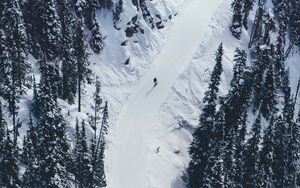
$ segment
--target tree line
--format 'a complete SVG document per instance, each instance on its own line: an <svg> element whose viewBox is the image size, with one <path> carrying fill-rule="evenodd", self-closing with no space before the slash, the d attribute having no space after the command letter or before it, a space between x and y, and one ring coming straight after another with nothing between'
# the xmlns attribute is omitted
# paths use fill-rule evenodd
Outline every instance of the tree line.
<svg viewBox="0 0 300 188"><path fill-rule="evenodd" d="M247 57L246 50L240 48L236 49L233 61L234 62L233 75L228 92L224 97L218 93L223 70L222 65L223 47L221 43L216 53L216 64L211 74L211 79L203 99L204 106L201 113L198 126L193 134L193 140L189 148L191 160L187 169L188 180L186 186L190 188L209 187L219 188L226 187L296 187L300 185L300 178L298 173L299 165L299 144L300 112L296 110L297 95L299 88L299 84L295 95L292 94L288 70L285 65L285 61L288 55L286 42L288 36L293 46L299 45L299 23L299 9L300 1L296 0L289 1L283 0L274 0L274 15L266 9L266 0L259 0L251 33L249 47L251 58ZM249 13L253 9L255 1L247 0L234 0L232 4L233 14L230 30L235 38L240 39L243 30L249 30L248 19ZM276 41L271 41L271 35L276 35Z"/></svg>

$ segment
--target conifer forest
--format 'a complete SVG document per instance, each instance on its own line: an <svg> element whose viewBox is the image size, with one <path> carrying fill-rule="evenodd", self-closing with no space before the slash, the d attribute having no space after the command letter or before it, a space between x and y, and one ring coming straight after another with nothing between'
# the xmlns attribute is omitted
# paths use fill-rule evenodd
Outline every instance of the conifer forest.
<svg viewBox="0 0 300 188"><path fill-rule="evenodd" d="M300 188L300 0L86 0L0 0L0 187L7 188Z"/></svg>

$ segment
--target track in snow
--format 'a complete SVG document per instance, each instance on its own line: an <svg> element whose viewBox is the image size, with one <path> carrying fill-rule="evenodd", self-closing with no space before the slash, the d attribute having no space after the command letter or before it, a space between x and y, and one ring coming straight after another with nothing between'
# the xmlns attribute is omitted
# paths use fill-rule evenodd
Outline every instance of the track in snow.
<svg viewBox="0 0 300 188"><path fill-rule="evenodd" d="M111 162L112 166L110 171L110 183L109 187L114 188L152 188L147 179L146 158L149 146L147 144L148 138L151 138L151 128L158 124L157 114L160 107L166 99L176 81L177 77L182 73L190 61L200 42L208 25L208 23L213 14L223 0L193 0L183 9L183 12L177 19L166 42L161 51L150 68L140 80L137 86L120 114L114 140L112 144L112 157ZM153 89L153 77L157 77L159 84ZM160 178L173 178L167 175ZM168 188L166 187L158 187L161 188Z"/></svg>

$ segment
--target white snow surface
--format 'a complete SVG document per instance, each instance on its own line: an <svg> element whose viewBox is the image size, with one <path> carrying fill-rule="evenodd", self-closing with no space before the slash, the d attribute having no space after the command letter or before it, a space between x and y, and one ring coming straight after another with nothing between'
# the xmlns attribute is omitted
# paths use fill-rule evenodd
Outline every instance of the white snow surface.
<svg viewBox="0 0 300 188"><path fill-rule="evenodd" d="M151 13L161 15L165 28L160 30L152 30L129 0L124 2L124 12L122 16L121 31L113 28L111 11L101 11L97 13L102 32L105 37L105 48L99 55L90 53L91 68L102 84L102 95L109 104L110 126L107 138L107 145L105 161L105 168L108 184L107 188L185 188L182 178L189 161L188 147L192 139L192 131L198 124L198 120L202 107L202 99L207 87L211 72L215 63L214 55L218 46L222 41L224 46L223 69L220 90L220 95L226 94L232 75L233 60L234 52L237 47L247 48L250 33L243 29L242 40L233 38L229 30L231 19L230 0L156 0L148 1ZM77 104L69 105L65 101L59 100L62 112L70 127L70 138L72 142L76 118L87 119L88 113L92 113L92 109L94 86L86 84L83 89L82 98L82 113L77 113ZM295 46L287 62L290 71L292 88L294 92L299 76L300 65L299 50ZM27 128L26 123L33 94L32 89L28 89L27 94L23 95L19 105L20 109L19 116L20 120L23 124L20 138L26 133ZM145 34L138 33L128 39L123 32L127 24L134 15L138 15ZM30 56L29 61L32 65L31 73L38 79L40 75L36 65L36 60ZM252 27L254 13L252 10L249 21L249 28ZM153 89L153 77L157 77L159 84ZM7 121L11 126L10 117L8 111L4 110ZM123 64L129 56L131 62L127 65ZM87 136L91 137L91 129L87 128ZM128 41L126 46L119 45L124 41ZM7 103L2 100L3 107L7 108ZM252 121L253 114L248 120ZM167 19L171 16L172 20Z"/></svg>
<svg viewBox="0 0 300 188"><path fill-rule="evenodd" d="M160 123L158 117L159 107L163 104L180 74L184 71L197 49L199 43L204 36L207 27L211 17L223 0L211 0L209 4L199 0L193 0L188 3L180 16L176 21L169 36L158 55L151 66L141 78L130 97L123 108L115 126L117 127L111 147L110 159L111 169L108 175L109 187L114 188L152 188L156 187L161 188L175 187L171 185L176 177L173 164L174 159L170 158L168 164L162 164L159 157L154 157L156 165L152 161L153 153L160 155L160 149L150 140L156 137L158 133L156 128ZM153 88L153 79L156 76L158 80L158 85Z"/></svg>

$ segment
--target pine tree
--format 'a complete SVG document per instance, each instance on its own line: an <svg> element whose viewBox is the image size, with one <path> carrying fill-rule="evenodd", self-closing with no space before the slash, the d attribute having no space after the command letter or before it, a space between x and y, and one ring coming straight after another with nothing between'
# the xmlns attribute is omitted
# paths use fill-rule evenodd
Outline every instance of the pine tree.
<svg viewBox="0 0 300 188"><path fill-rule="evenodd" d="M261 139L261 115L259 114L256 119L253 125L250 133L250 137L247 141L245 148L244 162L243 166L244 170L243 179L243 187L250 187L257 188L261 187L261 183L259 179L260 175L259 162L260 164L259 157L259 151L260 153L259 147Z"/></svg>
<svg viewBox="0 0 300 188"><path fill-rule="evenodd" d="M81 7L78 7L77 11L78 19L76 24L76 28L74 42L75 55L76 59L77 69L77 82L78 102L78 112L82 111L81 110L81 94L82 90L81 88L84 81L87 80L89 81L89 75L91 71L88 67L89 63L88 61L88 57L85 51L84 36L83 20L82 9Z"/></svg>
<svg viewBox="0 0 300 188"><path fill-rule="evenodd" d="M0 185L3 185L8 188L16 188L20 187L20 184L19 169L16 154L15 147L10 137L10 134L8 130L7 133L6 139L4 143L3 151L3 156L0 163Z"/></svg>
<svg viewBox="0 0 300 188"><path fill-rule="evenodd" d="M242 10L243 16L243 25L247 31L248 28L248 17L250 13L250 12L253 8L255 1L256 0L244 0L243 7L243 12Z"/></svg>
<svg viewBox="0 0 300 188"><path fill-rule="evenodd" d="M3 29L0 29L0 96L7 99L8 97L9 99L9 93L7 85L9 85L9 74L7 70L10 65L10 62L7 42L7 38Z"/></svg>
<svg viewBox="0 0 300 188"><path fill-rule="evenodd" d="M104 187L106 186L106 177L104 169L104 155L106 143L105 136L107 133L109 124L108 123L108 117L109 119L108 112L108 104L106 101L102 112L102 118L101 127L99 131L99 136L96 144L96 148L94 152L92 151L94 153L93 162L92 161L93 167L93 187L97 186Z"/></svg>
<svg viewBox="0 0 300 188"><path fill-rule="evenodd" d="M0 101L0 160L2 157L2 155L4 151L5 136L7 127L7 124L3 116L2 108L2 104Z"/></svg>
<svg viewBox="0 0 300 188"><path fill-rule="evenodd" d="M300 43L300 10L299 12L300 6L300 1L298 0L292 0L291 3L291 13L290 18L291 36L291 40L294 44L299 45Z"/></svg>
<svg viewBox="0 0 300 188"><path fill-rule="evenodd" d="M74 159L75 169L75 173L76 182L80 188L89 187L92 182L91 183L92 173L91 175L92 170L90 152L89 154L86 139L85 126L86 126L84 121L82 121L81 126L81 130L79 129L78 120L76 122L76 131L75 135L76 143L74 150L74 155L75 153Z"/></svg>
<svg viewBox="0 0 300 188"><path fill-rule="evenodd" d="M37 129L36 125L34 125L31 114L29 117L28 126L27 136L25 138L23 144L23 151L22 156L24 163L26 166L26 170L24 174L23 175L22 187L26 188L37 187L38 185L38 174L36 173L38 162L36 159L37 153L37 142L38 140Z"/></svg>
<svg viewBox="0 0 300 188"><path fill-rule="evenodd" d="M38 162L36 169L38 176L38 187L69 187L68 174L66 168L69 158L69 145L66 133L68 127L61 113L61 109L57 106L57 97L55 93L52 80L51 75L55 75L55 71L49 62L47 63L42 70L42 74L41 81L39 85L39 90L35 93L39 96L34 96L33 111L37 119L37 134L40 136L37 142L37 154L36 158Z"/></svg>
<svg viewBox="0 0 300 188"><path fill-rule="evenodd" d="M276 187L285 187L286 185L286 170L287 148L286 144L288 143L287 133L287 129L286 124L282 116L280 115L275 123L275 127L274 132L275 135L274 140L274 162L272 166L272 167L274 174L274 183Z"/></svg>
<svg viewBox="0 0 300 188"><path fill-rule="evenodd" d="M119 30L120 28L118 27L118 23L119 23L121 19L121 15L123 11L123 0L118 0L113 11L113 18L114 24L114 28Z"/></svg>
<svg viewBox="0 0 300 188"><path fill-rule="evenodd" d="M90 116L90 124L92 128L94 131L94 141L96 141L97 133L98 122L101 118L100 115L102 108L103 110L102 104L103 100L100 94L101 92L101 83L97 76L95 86L95 91L93 96L94 104L92 107L94 114Z"/></svg>
<svg viewBox="0 0 300 188"><path fill-rule="evenodd" d="M245 68L246 70L247 55L245 50L242 50L238 48L235 51L234 61L235 63L233 71L233 78L230 85L231 85L232 90L238 89L237 87L244 82L244 77L243 79Z"/></svg>
<svg viewBox="0 0 300 188"><path fill-rule="evenodd" d="M210 146L211 142L212 132L211 130L213 126L216 114L216 104L218 91L218 87L220 83L220 77L223 70L222 65L223 47L221 43L216 54L216 64L212 73L210 83L208 87L208 91L206 92L203 100L204 106L199 122L199 128L194 132L193 136L194 138L191 144L189 153L192 159L189 164L188 171L189 178L188 187L192 188L195 187L200 187L198 186L205 187L210 183L206 181L207 179L205 171L208 164L207 163L211 150Z"/></svg>
<svg viewBox="0 0 300 188"><path fill-rule="evenodd" d="M40 42L41 36L42 14L43 12L41 8L41 1L35 0L26 0L24 4L24 8L23 10L25 23L28 35L28 40L29 50L32 55L37 59L41 57L40 55L42 55Z"/></svg>
<svg viewBox="0 0 300 188"><path fill-rule="evenodd" d="M225 119L224 109L222 108L217 112L216 116L213 131L212 152L208 159L209 163L212 166L208 166L208 171L207 176L209 179L211 188L212 187L224 187L225 184L224 179L224 160L225 148L224 133Z"/></svg>
<svg viewBox="0 0 300 188"><path fill-rule="evenodd" d="M21 93L25 90L23 88L27 71L30 66L27 61L27 50L28 52L27 43L27 38L25 25L22 13L19 4L17 0L7 0L4 4L4 14L1 20L2 25L3 23L4 30L6 37L6 42L7 48L11 62L11 81L14 86L18 88Z"/></svg>
<svg viewBox="0 0 300 188"><path fill-rule="evenodd" d="M242 9L243 8L242 1L238 0L234 0L232 4L233 14L232 23L230 27L232 34L235 38L240 39L240 37L242 30L242 24L243 20Z"/></svg>
<svg viewBox="0 0 300 188"><path fill-rule="evenodd" d="M249 48L250 47L254 44L256 44L253 46L257 47L262 44L263 34L263 26L264 24L263 20L265 13L265 5L266 1L264 0L259 0L258 3L258 9L257 9L254 21L253 26L251 33L249 44Z"/></svg>
<svg viewBox="0 0 300 188"><path fill-rule="evenodd" d="M59 41L61 38L60 32L61 30L61 25L59 21L57 12L54 0L45 0L45 1L41 3L41 8L40 6L42 12L41 19L42 24L41 27L41 38L40 43L42 50L46 55L47 60L54 60L57 56L60 49L60 45Z"/></svg>
<svg viewBox="0 0 300 188"><path fill-rule="evenodd" d="M271 116L269 125L265 131L264 134L262 144L262 148L260 152L259 168L261 173L261 177L260 178L262 187L267 187L271 186L274 181L273 177L274 175L273 165L274 163L274 157L275 137L274 130L275 124L273 123L277 120L272 116Z"/></svg>
<svg viewBox="0 0 300 188"><path fill-rule="evenodd" d="M67 100L69 104L73 104L77 89L76 84L77 86L76 79L76 62L74 56L74 52L73 43L74 45L73 37L74 33L73 28L74 24L71 22L73 22L73 18L71 10L71 6L70 6L68 1L66 0L61 0L59 5L60 9L59 13L61 22L61 33L62 37L61 42L61 47L62 47L60 55L61 63L62 85L62 99Z"/></svg>
<svg viewBox="0 0 300 188"><path fill-rule="evenodd" d="M274 65L270 64L266 74L266 78L263 87L263 94L262 98L261 109L260 110L263 116L268 119L273 113L277 111L276 106L277 102L276 95L276 90L275 86L274 73L273 66Z"/></svg>
<svg viewBox="0 0 300 188"><path fill-rule="evenodd" d="M89 40L90 44L90 45L92 49L95 53L100 53L103 49L104 47L102 35L100 31L100 27L98 22L96 18L95 18L92 23L91 35L90 42Z"/></svg>
<svg viewBox="0 0 300 188"><path fill-rule="evenodd" d="M1 20L1 26L3 27L4 35L2 38L5 42L4 44L8 47L3 49L5 54L3 54L4 58L5 58L3 64L4 71L3 73L6 78L4 78L4 93L3 97L8 101L9 105L9 109L12 116L13 126L14 140L16 140L18 133L17 117L18 111L18 103L20 96L25 90L24 86L25 82L26 74L28 70L29 66L26 59L27 57L27 44L26 46L27 39L23 17L18 1L14 0L9 1L7 0L2 4L4 5L3 14L4 14Z"/></svg>

